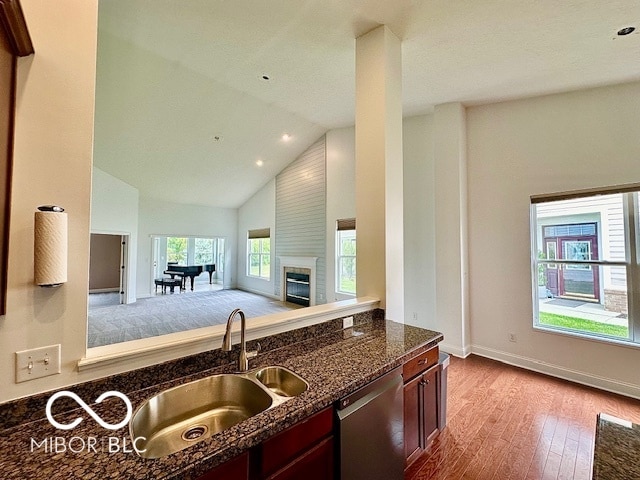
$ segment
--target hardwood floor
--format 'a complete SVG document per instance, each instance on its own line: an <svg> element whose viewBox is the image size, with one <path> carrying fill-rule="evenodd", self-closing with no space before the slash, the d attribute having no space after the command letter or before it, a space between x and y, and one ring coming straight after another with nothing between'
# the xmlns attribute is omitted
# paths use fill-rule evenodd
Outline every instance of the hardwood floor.
<svg viewBox="0 0 640 480"><path fill-rule="evenodd" d="M431 446L405 473L405 480L432 479L436 480L479 479L507 480L590 479L596 419L598 413L602 411L640 424L640 401L553 378L472 355L464 360L452 357L448 373L448 397L447 426Z"/></svg>

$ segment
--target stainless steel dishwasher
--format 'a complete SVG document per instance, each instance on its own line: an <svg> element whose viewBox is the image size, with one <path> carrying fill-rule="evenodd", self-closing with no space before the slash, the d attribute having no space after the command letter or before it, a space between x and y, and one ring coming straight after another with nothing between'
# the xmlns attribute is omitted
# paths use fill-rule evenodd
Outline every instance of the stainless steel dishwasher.
<svg viewBox="0 0 640 480"><path fill-rule="evenodd" d="M337 409L339 436L339 467L341 480L402 480L405 466L404 447L402 368L397 368L366 385L338 402Z"/></svg>

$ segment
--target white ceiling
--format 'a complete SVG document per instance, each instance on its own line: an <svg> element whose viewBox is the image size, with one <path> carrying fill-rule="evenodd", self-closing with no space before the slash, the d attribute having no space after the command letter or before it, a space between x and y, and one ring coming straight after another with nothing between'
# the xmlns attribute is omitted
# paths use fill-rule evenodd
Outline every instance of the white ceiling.
<svg viewBox="0 0 640 480"><path fill-rule="evenodd" d="M456 102L473 105L640 79L640 34L618 37L615 32L629 24L640 28L640 2L633 0L186 0L100 0L95 165L138 188L142 196L192 204L237 207L329 129L353 125L355 89L354 54L355 38L384 23L403 40L403 108L405 116L427 113L437 104ZM284 143L280 136L287 131L293 139ZM263 159L264 167L255 166L256 159ZM213 140L215 134L224 137L219 143Z"/></svg>

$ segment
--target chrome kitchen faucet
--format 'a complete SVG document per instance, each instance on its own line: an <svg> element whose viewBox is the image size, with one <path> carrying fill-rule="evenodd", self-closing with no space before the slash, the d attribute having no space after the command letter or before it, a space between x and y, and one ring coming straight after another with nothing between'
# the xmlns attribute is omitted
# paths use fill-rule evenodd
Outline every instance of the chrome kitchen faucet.
<svg viewBox="0 0 640 480"><path fill-rule="evenodd" d="M238 362L238 368L240 372L244 372L248 371L248 367L249 359L256 358L260 349L260 344L257 345L257 349L253 351L247 352L246 347L245 335L246 321L244 312L240 309L234 309L231 313L227 320L226 329L222 343L222 351L231 351L232 347L231 338L231 327L235 316L239 314L241 322L241 347Z"/></svg>

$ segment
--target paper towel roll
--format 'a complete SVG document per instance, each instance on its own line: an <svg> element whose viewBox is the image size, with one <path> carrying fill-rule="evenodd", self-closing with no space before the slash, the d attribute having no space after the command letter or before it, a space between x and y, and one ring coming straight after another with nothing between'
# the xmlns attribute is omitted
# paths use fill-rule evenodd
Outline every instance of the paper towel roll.
<svg viewBox="0 0 640 480"><path fill-rule="evenodd" d="M34 266L35 284L42 286L57 286L67 281L67 255L68 251L67 230L67 214L59 211L37 211L35 215L34 250Z"/></svg>

